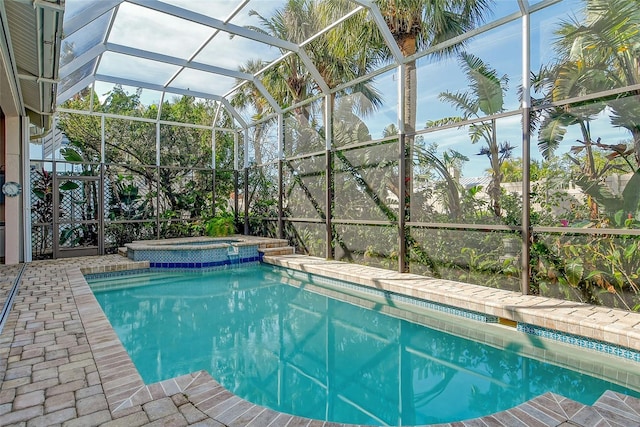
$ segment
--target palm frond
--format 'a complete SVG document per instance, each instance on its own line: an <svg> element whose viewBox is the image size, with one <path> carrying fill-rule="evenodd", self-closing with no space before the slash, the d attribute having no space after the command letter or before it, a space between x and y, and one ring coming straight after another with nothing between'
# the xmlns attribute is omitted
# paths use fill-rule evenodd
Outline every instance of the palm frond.
<svg viewBox="0 0 640 427"><path fill-rule="evenodd" d="M469 129L469 134L472 143L476 143L481 140L484 140L490 147L494 145L492 137L492 132L494 124L487 122L481 122L470 125Z"/></svg>
<svg viewBox="0 0 640 427"><path fill-rule="evenodd" d="M621 210L624 205L623 199L619 196L614 194L608 186L604 182L595 180L583 173L580 173L575 176L573 180L578 187L586 194L592 197L598 204L603 206L607 211L612 213Z"/></svg>
<svg viewBox="0 0 640 427"><path fill-rule="evenodd" d="M453 106L462 112L462 116L465 120L471 117L478 117L478 100L473 98L469 92L459 92L455 93L449 92L443 92L438 95L440 100Z"/></svg>
<svg viewBox="0 0 640 427"><path fill-rule="evenodd" d="M559 146L563 139L566 132L566 124L562 119L561 115L554 116L553 114L544 118L540 126L540 131L538 135L538 147L544 159L549 160L553 155L555 151Z"/></svg>
<svg viewBox="0 0 640 427"><path fill-rule="evenodd" d="M407 53L412 54L415 50L435 45L458 36L482 23L490 12L491 0L439 0L435 1L413 0L375 0L378 5L388 27L401 49L403 49L403 43L410 38L415 44ZM463 43L456 43L436 53L436 57L459 51Z"/></svg>
<svg viewBox="0 0 640 427"><path fill-rule="evenodd" d="M447 117L436 120L428 120L426 123L425 128L429 128L438 127L449 125L461 122L463 118L456 116L452 117Z"/></svg>
<svg viewBox="0 0 640 427"><path fill-rule="evenodd" d="M494 114L503 111L504 101L504 94L508 80L507 76L499 77L495 69L491 68L478 57L472 54L463 51L460 55L461 62L469 80L470 86L477 97L479 109L486 115Z"/></svg>
<svg viewBox="0 0 640 427"><path fill-rule="evenodd" d="M611 110L610 116L611 124L614 126L624 128L636 133L640 131L640 101L637 96L629 96L631 97L626 97L615 100L609 103L609 106Z"/></svg>

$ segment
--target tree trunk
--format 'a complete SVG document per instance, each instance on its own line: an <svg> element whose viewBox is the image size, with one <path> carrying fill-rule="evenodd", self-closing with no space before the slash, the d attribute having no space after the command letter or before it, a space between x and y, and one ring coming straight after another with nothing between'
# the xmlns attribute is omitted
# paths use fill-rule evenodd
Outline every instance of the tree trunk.
<svg viewBox="0 0 640 427"><path fill-rule="evenodd" d="M262 149L261 145L262 141L261 141L265 124L266 123L261 123L263 124L256 125L254 128L253 140L254 144L254 156L256 165L262 165Z"/></svg>
<svg viewBox="0 0 640 427"><path fill-rule="evenodd" d="M488 192L492 202L492 208L496 217L501 217L501 206L500 202L501 190L501 183L502 179L500 167L499 150L497 139L496 121L492 118L491 125L491 133L490 161L493 172L490 185L489 184Z"/></svg>
<svg viewBox="0 0 640 427"><path fill-rule="evenodd" d="M405 181L406 187L405 209L406 221L410 221L411 209L410 200L413 193L413 160L415 137L416 120L417 98L417 89L416 66L415 60L406 64L404 80L405 79L404 95L405 97L403 106L404 114L404 128L406 136L405 141L406 145L405 156L405 168L406 172Z"/></svg>
<svg viewBox="0 0 640 427"><path fill-rule="evenodd" d="M405 162L404 168L405 172L404 183L405 187L404 196L404 201L399 200L399 205L404 207L404 222L411 222L411 198L413 194L413 159L416 127L417 93L416 61L412 60L405 64L404 73L404 95L403 110L405 142L404 159L399 160ZM413 34L406 34L397 40L400 50L406 57L414 54L417 49L417 35ZM404 246L398 249L404 253L404 265L400 266L400 270L404 272L410 272L410 251L412 239L409 230L409 226L400 232L404 233Z"/></svg>

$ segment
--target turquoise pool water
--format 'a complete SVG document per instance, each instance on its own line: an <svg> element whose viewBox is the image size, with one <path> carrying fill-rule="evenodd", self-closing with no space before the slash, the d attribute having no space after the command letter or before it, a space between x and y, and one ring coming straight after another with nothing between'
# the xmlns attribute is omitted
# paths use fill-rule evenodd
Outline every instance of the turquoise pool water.
<svg viewBox="0 0 640 427"><path fill-rule="evenodd" d="M146 273L101 279L87 278L100 304L147 384L204 369L228 389L251 402L284 412L321 420L368 425L411 425L449 422L483 416L515 406L540 394L551 391L590 405L607 389L638 396L638 392L614 383L559 366L562 362L546 363L523 355L542 349L552 357L551 344L499 326L458 319L439 313L415 309L410 316L426 326L387 315L382 312L396 309L399 303L349 289L337 290L302 280L287 270L261 265L253 267L203 273ZM484 344L464 337L466 331L472 333L481 329L490 333L494 328L499 344ZM578 360L581 352L561 344L552 344L559 347L559 361ZM598 359L602 356L592 352L586 358ZM610 363L615 358L603 356Z"/></svg>

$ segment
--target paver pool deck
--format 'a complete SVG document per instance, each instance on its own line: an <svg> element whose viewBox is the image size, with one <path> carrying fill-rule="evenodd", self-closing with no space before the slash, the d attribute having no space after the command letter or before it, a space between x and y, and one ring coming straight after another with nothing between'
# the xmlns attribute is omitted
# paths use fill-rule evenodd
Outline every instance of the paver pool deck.
<svg viewBox="0 0 640 427"><path fill-rule="evenodd" d="M83 274L146 267L145 261L134 263L118 255L35 262L24 265L0 266L0 304L4 305L16 280L20 284L0 337L0 426L7 426L205 426L279 426L337 427L341 424L306 419L276 412L243 400L226 390L207 373L202 371L154 384L145 385L84 279ZM265 261L290 268L337 278L437 302L605 341L640 351L640 314L532 296L524 296L511 292L393 272L385 270L297 255L265 257ZM460 426L640 426L640 400L608 391L592 406L586 406L550 392L509 410L478 419L444 425Z"/></svg>

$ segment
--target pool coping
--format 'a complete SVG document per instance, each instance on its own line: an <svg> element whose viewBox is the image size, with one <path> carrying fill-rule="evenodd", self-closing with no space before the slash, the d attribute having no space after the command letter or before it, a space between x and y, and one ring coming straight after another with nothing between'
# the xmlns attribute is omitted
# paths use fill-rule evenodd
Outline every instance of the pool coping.
<svg viewBox="0 0 640 427"><path fill-rule="evenodd" d="M109 345L96 345L94 352L109 405L113 412L128 413L153 400L177 393L185 393L193 404L210 417L225 424L235 419L233 414L246 417L251 414L249 421L260 418L278 419L278 426L295 421L295 425L310 425L311 420L286 414L282 414L244 400L234 395L203 371L149 385L145 385L123 346L112 344L119 341L85 280L83 275L102 272L92 268L67 270L75 297L83 298L81 316L92 313L95 321L86 323L87 337L90 343L94 340L98 343L109 342ZM386 270L298 255L264 257L265 263L309 273L330 277L392 292L462 307L466 310L483 312L496 305L486 297L481 301L472 297L488 288L471 285L464 286L467 291L471 289L471 298L467 298L468 292L457 294L459 298L453 299L446 293L460 284L408 274L400 274ZM537 420L547 420L552 424L561 419L543 412L538 413L536 409L544 402L547 406L552 401L559 409L571 402L571 406L580 404L552 393L546 393L509 410L481 418L490 421L513 416L513 413L535 415ZM513 305L507 310L486 313L493 315L517 314L510 319L536 324L542 316L538 314L533 318L528 318L530 310ZM146 268L147 264L138 262L133 265L128 264L121 269ZM426 292L425 283L429 289L435 285L441 292ZM624 400L628 397L610 392L614 398ZM514 299L513 292L496 290L500 294L507 294ZM549 298L543 298L546 307L558 307L549 303ZM524 301L541 297L522 296ZM120 266L103 271L116 271ZM96 307L102 315L96 316ZM518 302L509 300L512 305ZM583 410L588 406L582 405Z"/></svg>
<svg viewBox="0 0 640 427"><path fill-rule="evenodd" d="M247 236L234 234L222 237L209 237L203 236L184 238L177 238L157 240L142 240L134 241L125 245L127 249L158 251L164 250L215 249L231 246L240 247L281 243L288 243L283 239L276 239L253 236ZM204 242L212 242L206 245L200 244ZM234 241L228 244L229 239Z"/></svg>
<svg viewBox="0 0 640 427"><path fill-rule="evenodd" d="M44 280L60 283L68 281L72 301L77 310L99 377L99 383L104 393L112 421L104 424L123 426L142 412L147 413L169 399L177 406L185 402L191 405L200 415L192 420L202 420L202 415L210 418L212 422L205 425L250 426L316 426L335 427L347 425L307 419L277 412L246 401L234 395L219 384L206 372L196 372L158 383L145 385L129 356L110 325L82 273L97 273L136 268L145 268L145 262L134 262L112 256L108 257L87 257L83 260L50 262L57 267L48 271L61 277L48 277ZM640 424L640 400L608 391L594 406L587 406L550 393L540 396L508 410L481 418L443 425L454 426L490 425L527 426L533 425L554 426L570 421L575 425L591 426L608 419L624 419ZM299 256L269 257L268 262L272 264L296 264L304 271L321 269L321 262L326 276L328 263L335 269L344 273L348 270L362 278L366 269L370 276L382 275L374 283L379 286L390 281L397 285L397 278L387 275L388 271ZM3 334L3 342L11 341L15 332ZM187 424L195 426L198 422L194 421ZM410 280L414 280L413 276L403 276ZM82 361L81 365L87 365L88 361ZM39 266L48 265L45 261Z"/></svg>
<svg viewBox="0 0 640 427"><path fill-rule="evenodd" d="M299 255L288 255L276 257L265 256L263 262L321 276L326 276L380 290L454 307L495 317L499 319L537 327L542 330L562 332L571 335L623 347L640 352L640 314L623 310L532 295L524 295L511 291L422 276L409 273L399 273L379 268Z"/></svg>

